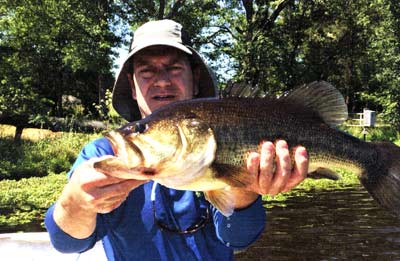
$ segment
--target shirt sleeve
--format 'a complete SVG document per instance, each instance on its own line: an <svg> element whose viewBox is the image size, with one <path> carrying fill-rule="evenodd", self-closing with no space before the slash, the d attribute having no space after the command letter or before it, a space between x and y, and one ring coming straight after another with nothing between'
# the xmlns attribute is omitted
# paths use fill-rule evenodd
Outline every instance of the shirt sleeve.
<svg viewBox="0 0 400 261"><path fill-rule="evenodd" d="M71 169L68 173L68 177L69 179L75 169L77 167L82 163L92 158L98 157L106 155L114 155L111 145L106 138L100 138L91 142L84 146L84 147L79 154Z"/></svg>
<svg viewBox="0 0 400 261"><path fill-rule="evenodd" d="M229 217L226 217L219 212L216 208L212 207L214 222L216 228L216 232L218 239L227 246L238 250L246 248L257 240L264 230L266 221L266 212L262 204L261 195L255 202L245 209L237 210Z"/></svg>
<svg viewBox="0 0 400 261"><path fill-rule="evenodd" d="M95 245L96 241L100 239L101 237L100 229L98 229L101 220L98 214L97 220L97 224L96 231L89 237L85 239L77 239L72 237L66 233L58 226L54 220L54 203L47 211L45 217L45 225L50 237L51 242L55 249L61 252L66 253L74 253L83 252L91 248ZM111 146L108 141L104 138L100 138L86 145L79 154L74 164L68 174L69 179L75 168L85 161L91 158L106 155L114 155Z"/></svg>

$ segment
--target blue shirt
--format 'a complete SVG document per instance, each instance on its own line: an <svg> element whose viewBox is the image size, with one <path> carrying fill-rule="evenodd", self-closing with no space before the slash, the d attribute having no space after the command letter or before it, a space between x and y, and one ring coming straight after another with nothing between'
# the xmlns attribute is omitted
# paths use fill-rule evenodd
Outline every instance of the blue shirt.
<svg viewBox="0 0 400 261"><path fill-rule="evenodd" d="M85 239L76 239L63 232L55 222L53 216L54 205L49 208L46 214L45 223L53 246L58 250L65 253L78 252L83 252L93 247L98 240L102 240L104 249L108 260L233 260L233 250L245 248L255 241L264 230L265 222L265 212L260 198L248 208L236 211L229 217L225 217L199 194L191 191L181 191L164 187L154 182L148 182L133 190L123 204L108 214L98 214L96 228L93 234ZM88 159L105 155L114 155L109 143L104 137L87 144L80 153L69 174L70 175L77 166ZM189 227L201 221L201 217L206 215L208 209L210 216L210 221L202 228L192 234L181 234L160 229L155 221L159 221L169 228L184 230Z"/></svg>

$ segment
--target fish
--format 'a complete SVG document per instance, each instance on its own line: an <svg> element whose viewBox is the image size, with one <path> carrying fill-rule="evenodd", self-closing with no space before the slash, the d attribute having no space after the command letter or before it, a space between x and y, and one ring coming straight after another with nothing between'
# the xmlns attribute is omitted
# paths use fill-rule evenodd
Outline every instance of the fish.
<svg viewBox="0 0 400 261"><path fill-rule="evenodd" d="M93 164L97 170L112 176L125 179L152 180L172 189L198 191L203 192L207 200L225 216L231 215L234 210L234 200L229 191L229 187L244 188L253 182L246 168L246 162L249 152L258 151L263 141L286 140L291 151L299 145L307 149L309 161L309 178L324 178L335 179L340 177L334 170L340 168L354 173L369 193L380 205L396 215L400 215L400 148L391 142L366 142L338 129L348 116L347 106L343 97L339 90L326 81L316 81L301 86L278 97L246 97L202 98L175 102L160 108L144 119L129 123L119 128L106 133L105 136L110 142L115 155Z"/></svg>

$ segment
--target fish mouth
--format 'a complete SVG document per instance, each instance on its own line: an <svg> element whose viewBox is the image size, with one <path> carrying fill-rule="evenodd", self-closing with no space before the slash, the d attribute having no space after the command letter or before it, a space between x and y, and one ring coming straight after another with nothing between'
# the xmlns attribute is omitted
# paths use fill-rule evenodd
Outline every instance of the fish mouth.
<svg viewBox="0 0 400 261"><path fill-rule="evenodd" d="M148 167L137 167L139 168L135 168L135 170L143 174L143 175L150 176L155 176L157 172L154 168Z"/></svg>

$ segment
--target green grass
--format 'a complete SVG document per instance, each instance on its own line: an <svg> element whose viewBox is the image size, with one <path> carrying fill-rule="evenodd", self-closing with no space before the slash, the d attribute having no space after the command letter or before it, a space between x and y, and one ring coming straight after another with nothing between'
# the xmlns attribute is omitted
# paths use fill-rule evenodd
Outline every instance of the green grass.
<svg viewBox="0 0 400 261"><path fill-rule="evenodd" d="M340 179L336 181L332 180L324 179L308 179L304 180L301 184L294 189L288 192L280 194L276 196L269 196L267 195L263 196L263 200L267 201L269 203L265 206L268 208L276 206L276 205L283 206L285 205L285 200L290 197L303 196L309 191L326 190L336 190L343 189L351 187L358 186L360 183L357 177L352 173L339 169L335 171L340 175Z"/></svg>
<svg viewBox="0 0 400 261"><path fill-rule="evenodd" d="M388 141L400 144L400 134L395 128L388 126L381 126L383 127L375 128L365 128L366 134L365 136L367 141ZM360 139L364 139L364 134L363 129L364 128L360 127L341 125L340 129Z"/></svg>
<svg viewBox="0 0 400 261"><path fill-rule="evenodd" d="M2 160L0 162L0 180L5 179L16 179L45 176L51 173L60 173L68 170L75 159L78 153L84 144L98 136L99 135L89 135L69 133L64 133L56 137L40 139L36 141L24 140L20 143L15 143L11 137L4 137L0 138L0 156Z"/></svg>

